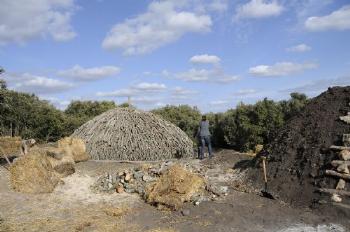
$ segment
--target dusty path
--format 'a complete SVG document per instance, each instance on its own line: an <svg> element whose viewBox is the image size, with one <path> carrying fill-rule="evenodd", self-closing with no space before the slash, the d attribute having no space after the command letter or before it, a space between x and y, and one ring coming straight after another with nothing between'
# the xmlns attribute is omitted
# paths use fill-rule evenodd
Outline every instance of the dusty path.
<svg viewBox="0 0 350 232"><path fill-rule="evenodd" d="M217 153L215 159L202 161L192 160L184 161L198 166L205 167L207 177L214 181L226 183L230 188L228 196L217 201L203 202L197 206L187 203L184 209L185 217L181 211L173 212L160 211L151 206L146 204L135 194L111 194L93 193L89 187L95 181L97 177L111 171L121 171L139 164L108 162L99 162L91 161L78 164L76 173L64 179L65 184L58 186L53 193L49 194L34 195L17 193L12 191L8 183L8 172L0 166L0 231L151 231L248 231L280 231L291 232L298 231L327 232L350 231L350 221L346 218L330 218L326 216L318 215L307 209L295 209L275 201L262 198L255 194L236 191L232 187L235 181L242 179L244 174L232 169L236 162L249 158L244 155L230 151L223 150Z"/></svg>

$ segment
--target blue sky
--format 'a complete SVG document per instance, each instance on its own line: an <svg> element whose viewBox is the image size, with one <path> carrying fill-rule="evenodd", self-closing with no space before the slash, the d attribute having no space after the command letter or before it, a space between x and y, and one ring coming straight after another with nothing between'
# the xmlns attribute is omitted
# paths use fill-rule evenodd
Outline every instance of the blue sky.
<svg viewBox="0 0 350 232"><path fill-rule="evenodd" d="M3 77L8 83L10 89L33 93L52 102L55 106L64 109L71 100L113 100L121 104L130 96L133 104L142 109L150 109L170 104L176 105L183 104L195 105L205 112L218 112L234 107L240 102L252 103L265 97L277 100L288 98L290 92L296 91L303 92L310 96L315 96L330 86L350 84L350 0L204 0L148 1L132 0L126 1L104 0L0 0L0 65L7 71Z"/></svg>

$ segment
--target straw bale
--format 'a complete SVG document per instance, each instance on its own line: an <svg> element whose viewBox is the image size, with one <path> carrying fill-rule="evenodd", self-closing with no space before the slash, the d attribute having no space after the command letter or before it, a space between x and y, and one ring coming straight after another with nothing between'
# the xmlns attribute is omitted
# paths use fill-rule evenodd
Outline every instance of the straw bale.
<svg viewBox="0 0 350 232"><path fill-rule="evenodd" d="M51 154L51 156L47 156L54 170L58 173L60 177L65 177L74 173L75 173L75 164L72 153L71 149L68 147L61 148L57 148L51 147L52 148L48 148L46 154ZM57 159L58 156L61 159Z"/></svg>
<svg viewBox="0 0 350 232"><path fill-rule="evenodd" d="M104 113L87 122L75 131L71 137L81 138L86 143L87 151L91 156L92 159L99 160L162 160L176 158L187 158L193 156L193 144L191 140L181 129L157 116L151 113L129 108L115 108Z"/></svg>
<svg viewBox="0 0 350 232"><path fill-rule="evenodd" d="M161 205L173 210L177 210L182 207L184 202L190 201L191 197L197 193L204 190L205 182L203 178L188 171L181 167L180 165L176 164L169 168L169 170L160 177L156 182L151 184L146 188L146 192L145 197L147 202L152 204Z"/></svg>
<svg viewBox="0 0 350 232"><path fill-rule="evenodd" d="M75 162L80 162L89 160L90 158L86 151L86 146L84 141L78 138L68 137L66 137L58 141L58 147L61 148L70 147L70 148L72 152L73 158Z"/></svg>
<svg viewBox="0 0 350 232"><path fill-rule="evenodd" d="M13 189L20 192L29 193L48 193L53 191L55 187L59 182L59 178L53 168L46 154L37 150L33 150L28 154L19 158L13 164L10 168L10 179L11 185Z"/></svg>

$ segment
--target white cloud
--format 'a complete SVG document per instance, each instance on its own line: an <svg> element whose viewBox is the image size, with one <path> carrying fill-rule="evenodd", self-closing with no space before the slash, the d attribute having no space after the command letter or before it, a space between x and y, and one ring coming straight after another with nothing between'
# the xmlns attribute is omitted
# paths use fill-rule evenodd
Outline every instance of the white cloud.
<svg viewBox="0 0 350 232"><path fill-rule="evenodd" d="M299 53L303 52L310 51L312 48L309 46L305 44L301 44L297 45L290 47L286 49L289 52L301 52Z"/></svg>
<svg viewBox="0 0 350 232"><path fill-rule="evenodd" d="M177 79L190 82L205 82L224 83L228 83L239 80L238 76L226 74L220 64L221 60L219 57L211 55L203 54L205 55L197 55L190 58L189 62L199 64L199 63L206 64L211 64L211 68L201 68L203 69L196 68L192 68L184 72L172 73L164 69L161 73L162 76L169 78Z"/></svg>
<svg viewBox="0 0 350 232"><path fill-rule="evenodd" d="M327 90L327 88L335 86L349 86L350 84L350 75L346 75L344 76L332 79L325 79L317 80L306 83L303 85L293 88L286 89L279 91L281 92L285 92L289 93L294 92L308 93L313 95L318 94L323 91Z"/></svg>
<svg viewBox="0 0 350 232"><path fill-rule="evenodd" d="M198 93L197 91L186 89L182 87L175 87L173 90L173 94L176 95L190 95Z"/></svg>
<svg viewBox="0 0 350 232"><path fill-rule="evenodd" d="M275 0L271 1L261 0L251 0L251 1L243 5L239 6L236 8L236 12L235 19L254 18L264 18L268 17L277 16L281 14L284 9L282 5L281 5Z"/></svg>
<svg viewBox="0 0 350 232"><path fill-rule="evenodd" d="M220 106L228 104L230 102L227 100L218 100L214 101L211 101L209 104L213 106Z"/></svg>
<svg viewBox="0 0 350 232"><path fill-rule="evenodd" d="M143 82L131 87L139 91L145 91L154 92L161 91L166 89L166 86L164 84L156 83L151 83Z"/></svg>
<svg viewBox="0 0 350 232"><path fill-rule="evenodd" d="M194 95L198 94L198 91L191 90L183 88L184 87L175 87L172 92L171 95L171 99L176 100L185 100L193 98Z"/></svg>
<svg viewBox="0 0 350 232"><path fill-rule="evenodd" d="M227 11L228 7L228 0L213 0L212 2L208 4L208 10L219 12L222 12Z"/></svg>
<svg viewBox="0 0 350 232"><path fill-rule="evenodd" d="M131 100L132 103L147 105L154 105L156 106L159 100L158 98L154 98L142 96L138 97L132 97Z"/></svg>
<svg viewBox="0 0 350 232"><path fill-rule="evenodd" d="M243 90L239 90L233 93L233 95L238 96L244 96L251 95L256 93L258 92L254 89L241 89Z"/></svg>
<svg viewBox="0 0 350 232"><path fill-rule="evenodd" d="M132 19L128 19L122 23L116 24L110 31L105 38L102 44L103 48L110 50L121 49L125 55L146 54L160 47L175 41L182 37L184 34L192 32L209 32L212 24L211 16L204 14L200 14L184 10L182 4L177 4L173 1L161 1L163 2L153 1L148 7L147 12L140 15Z"/></svg>
<svg viewBox="0 0 350 232"><path fill-rule="evenodd" d="M133 96L137 93L134 90L130 89L119 89L121 90L117 90L109 92L98 92L97 91L96 96L101 97L126 97Z"/></svg>
<svg viewBox="0 0 350 232"><path fill-rule="evenodd" d="M162 92L167 88L166 85L158 83L151 83L143 82L138 84L133 85L128 88L116 90L117 91L105 92L98 92L97 91L96 96L101 97L128 97L140 95L151 94L158 93Z"/></svg>
<svg viewBox="0 0 350 232"><path fill-rule="evenodd" d="M76 35L70 23L71 17L75 9L74 0L15 0L17 1L9 0L2 0L0 10L0 46L9 43L23 43L29 40L47 35L51 35L54 40L59 41L66 41L75 37Z"/></svg>
<svg viewBox="0 0 350 232"><path fill-rule="evenodd" d="M39 94L43 94L60 93L68 90L74 87L74 85L70 83L46 77L33 75L28 73L24 73L19 75L11 74L5 75L5 79L9 84L10 88L14 89L14 90L32 93Z"/></svg>
<svg viewBox="0 0 350 232"><path fill-rule="evenodd" d="M310 31L317 31L338 30L346 30L350 29L350 5L347 5L335 11L328 15L324 16L316 17L317 16L311 17L309 17L305 22L305 28Z"/></svg>
<svg viewBox="0 0 350 232"><path fill-rule="evenodd" d="M226 74L221 68L203 69L199 69L193 68L187 71L173 74L172 76L177 79L190 82L210 82L223 83L227 83L235 81L236 81L240 78L238 76L230 75Z"/></svg>
<svg viewBox="0 0 350 232"><path fill-rule="evenodd" d="M219 64L221 60L218 56L212 55L204 54L202 55L196 55L190 58L190 62L196 64Z"/></svg>
<svg viewBox="0 0 350 232"><path fill-rule="evenodd" d="M254 75L257 76L267 77L280 76L285 76L301 72L309 69L313 69L317 67L318 65L314 63L301 63L303 64L288 62L280 62L270 66L268 65L261 65L253 67L249 69L249 73Z"/></svg>
<svg viewBox="0 0 350 232"><path fill-rule="evenodd" d="M84 68L78 65L74 65L71 69L59 71L58 74L59 75L76 79L82 81L91 81L100 79L114 75L118 74L120 72L120 68L115 66L105 66L89 68Z"/></svg>

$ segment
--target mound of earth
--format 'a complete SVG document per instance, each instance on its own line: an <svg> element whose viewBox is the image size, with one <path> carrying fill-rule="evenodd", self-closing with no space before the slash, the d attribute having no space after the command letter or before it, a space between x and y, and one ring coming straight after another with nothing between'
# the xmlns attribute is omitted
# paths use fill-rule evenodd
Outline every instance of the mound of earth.
<svg viewBox="0 0 350 232"><path fill-rule="evenodd" d="M334 189L339 180L325 175L325 169L332 169L331 161L338 158L337 153L328 149L332 145L342 145L342 135L350 132L350 125L340 121L338 117L346 115L350 110L350 87L332 87L320 95L312 99L301 113L292 118L278 134L277 138L270 144L269 148L271 155L268 165L269 191L285 202L298 206L311 206L322 199L327 199L329 202L330 197L320 195L317 190L320 188L327 188ZM256 167L250 171L250 178L257 187L262 188L263 184L263 178L261 166L256 162Z"/></svg>
<svg viewBox="0 0 350 232"><path fill-rule="evenodd" d="M76 130L71 136L81 138L87 145L87 152L91 155L92 159L99 160L162 160L166 159L192 157L193 155L193 143L189 137L179 128L174 125L151 113L129 108L115 108L100 115L89 121Z"/></svg>

